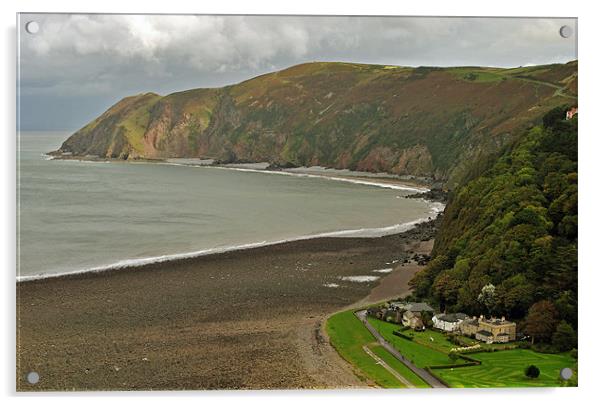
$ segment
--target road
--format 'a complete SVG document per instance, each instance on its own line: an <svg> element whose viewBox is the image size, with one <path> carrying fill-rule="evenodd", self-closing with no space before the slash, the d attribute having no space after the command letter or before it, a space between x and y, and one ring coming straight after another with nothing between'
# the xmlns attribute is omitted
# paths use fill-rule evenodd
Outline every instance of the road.
<svg viewBox="0 0 602 405"><path fill-rule="evenodd" d="M415 386L402 376L388 364L374 353L364 344L363 348L366 353L375 360L377 364L379 364L400 381L404 385L409 388L416 388Z"/></svg>
<svg viewBox="0 0 602 405"><path fill-rule="evenodd" d="M525 76L515 75L517 76L511 76L513 78L533 83L549 87L556 89L554 96L560 96L577 100L576 96L566 93L566 89L562 86L552 83L532 78Z"/></svg>
<svg viewBox="0 0 602 405"><path fill-rule="evenodd" d="M360 320L382 346L397 359L401 362L433 388L449 388L445 385L426 370L418 367L399 353L391 344L387 342L373 326L366 319L366 310L363 310L355 312L356 317Z"/></svg>

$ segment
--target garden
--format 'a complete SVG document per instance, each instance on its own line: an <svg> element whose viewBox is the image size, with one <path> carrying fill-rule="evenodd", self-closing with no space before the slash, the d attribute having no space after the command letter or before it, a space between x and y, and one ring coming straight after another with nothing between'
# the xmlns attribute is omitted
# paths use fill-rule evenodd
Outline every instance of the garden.
<svg viewBox="0 0 602 405"><path fill-rule="evenodd" d="M407 329L400 329L398 325L372 318L368 320L382 336L405 357L412 361L416 366L427 369L450 387L485 387L558 386L566 383L560 379L560 370L566 367L575 370L577 361L569 352L557 354L541 353L528 349L514 348L513 344L497 344L491 345L481 344L482 348L476 352L469 352L465 355L457 354L449 355L452 349L480 343L464 336L460 342L457 337L449 338L446 334L433 330L418 332ZM540 372L536 377L526 375L526 368L532 365ZM576 385L576 377L573 377L572 385Z"/></svg>

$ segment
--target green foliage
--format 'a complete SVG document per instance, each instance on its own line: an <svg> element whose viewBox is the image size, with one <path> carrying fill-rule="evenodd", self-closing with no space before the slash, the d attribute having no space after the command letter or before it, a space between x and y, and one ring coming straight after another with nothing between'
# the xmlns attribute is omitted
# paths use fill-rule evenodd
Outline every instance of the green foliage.
<svg viewBox="0 0 602 405"><path fill-rule="evenodd" d="M552 343L558 351L564 352L573 349L577 344L577 336L574 330L569 323L563 320L558 325L554 334L552 338Z"/></svg>
<svg viewBox="0 0 602 405"><path fill-rule="evenodd" d="M577 310L577 304L576 293L572 291L563 291L556 300L554 304L559 314L559 318L565 320L575 329L577 328L578 317Z"/></svg>
<svg viewBox="0 0 602 405"><path fill-rule="evenodd" d="M504 315L513 319L523 319L533 304L544 299L549 300L557 312L558 320L565 320L573 329L577 329L577 235L578 231L577 156L577 118L565 121L564 108L558 108L545 115L544 125L531 128L502 154L489 169L455 190L445 212L442 226L436 239L432 260L424 271L418 273L410 283L416 297L433 300L439 303L442 309L472 313L490 312L495 315ZM556 327L555 323L544 339L549 341ZM487 290L484 295L483 287L491 285Z"/></svg>
<svg viewBox="0 0 602 405"><path fill-rule="evenodd" d="M544 128L553 128L559 125L565 117L566 111L569 107L568 105L559 106L554 108L545 114L542 120Z"/></svg>
<svg viewBox="0 0 602 405"><path fill-rule="evenodd" d="M549 342L558 323L557 316L557 312L553 304L547 300L542 300L532 305L529 310L526 318L524 328L526 333L532 337L532 342Z"/></svg>
<svg viewBox="0 0 602 405"><path fill-rule="evenodd" d="M538 367L534 365L529 365L525 370L525 376L532 379L538 378L540 374L540 371Z"/></svg>

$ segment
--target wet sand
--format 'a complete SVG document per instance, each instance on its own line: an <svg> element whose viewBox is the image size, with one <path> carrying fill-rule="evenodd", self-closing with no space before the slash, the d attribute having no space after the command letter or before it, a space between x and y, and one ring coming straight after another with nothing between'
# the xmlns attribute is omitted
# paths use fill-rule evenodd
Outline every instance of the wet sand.
<svg viewBox="0 0 602 405"><path fill-rule="evenodd" d="M322 332L322 324L328 315L364 299L377 300L385 295L398 296L407 293L407 281L418 268L406 264L387 274L374 274L371 270L389 267L386 263L411 257L405 250L416 250L416 243L432 238L435 231L434 223L426 223L406 233L379 238L321 238L107 272L25 282L17 284L17 390L137 390L310 388L366 387L369 383L358 380L349 365L338 356ZM341 276L381 275L381 280L363 283L340 280ZM39 372L41 380L37 385L30 385L24 379L29 370Z"/></svg>

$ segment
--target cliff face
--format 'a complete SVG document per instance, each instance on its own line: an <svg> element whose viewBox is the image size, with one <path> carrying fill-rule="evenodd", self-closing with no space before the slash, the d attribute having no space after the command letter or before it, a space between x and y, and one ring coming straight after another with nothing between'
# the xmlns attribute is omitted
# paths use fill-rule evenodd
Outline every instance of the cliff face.
<svg viewBox="0 0 602 405"><path fill-rule="evenodd" d="M484 68L412 68L342 63L309 63L254 78L236 85L215 89L198 89L161 96L151 93L125 98L66 140L58 152L125 159L181 157L206 157L228 162L239 161L268 161L276 164L318 165L376 172L381 171L450 180L450 186L468 170L468 162L496 152L521 130L539 121L543 113L556 106L576 103L577 62L564 64L512 69Z"/></svg>

